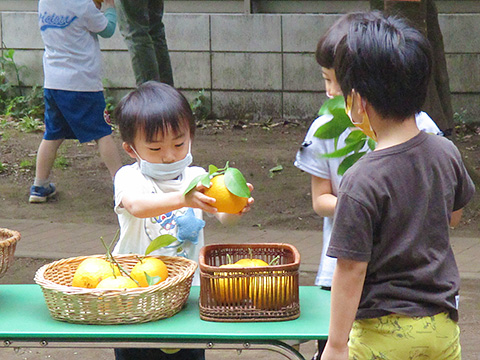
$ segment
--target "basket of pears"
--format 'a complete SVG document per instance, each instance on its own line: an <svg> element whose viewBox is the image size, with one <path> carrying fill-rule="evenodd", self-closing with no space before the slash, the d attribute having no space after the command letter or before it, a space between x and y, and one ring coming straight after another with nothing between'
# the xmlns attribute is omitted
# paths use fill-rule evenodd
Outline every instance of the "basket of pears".
<svg viewBox="0 0 480 360"><path fill-rule="evenodd" d="M150 255L154 250L167 245L176 240L175 236L163 235L154 239L144 255L129 254L112 256L110 248L118 237L118 232L109 247L101 239L106 249L106 254L74 257L60 260L47 264L38 269L35 275L35 282L41 286L46 303L51 315L54 319L73 323L96 324L127 324L154 321L173 316L181 310L187 301L197 263L191 260L181 257Z"/></svg>
<svg viewBox="0 0 480 360"><path fill-rule="evenodd" d="M300 256L298 250L290 244L266 243L254 244L214 244L205 246L201 249L199 260L201 288L199 305L200 309L200 317L204 320L230 322L257 321L278 321L295 319L300 315L299 294L299 276Z"/></svg>

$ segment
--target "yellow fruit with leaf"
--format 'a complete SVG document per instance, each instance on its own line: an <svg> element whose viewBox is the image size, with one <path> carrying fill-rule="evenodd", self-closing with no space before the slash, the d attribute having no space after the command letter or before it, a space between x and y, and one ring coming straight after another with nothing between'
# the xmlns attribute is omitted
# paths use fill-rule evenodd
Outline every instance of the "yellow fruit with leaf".
<svg viewBox="0 0 480 360"><path fill-rule="evenodd" d="M250 195L250 190L242 173L237 169L229 166L228 161L224 168L220 169L213 165L209 165L209 170L207 174L201 175L194 179L186 189L185 194L191 191L200 183L206 188L204 194L215 199L214 207L220 212L232 214L238 214L247 206Z"/></svg>
<svg viewBox="0 0 480 360"><path fill-rule="evenodd" d="M166 280L168 276L168 269L164 262L158 258L152 257L147 257L139 260L132 269L130 273L131 278L137 281L141 287L146 287L158 284Z"/></svg>
<svg viewBox="0 0 480 360"><path fill-rule="evenodd" d="M119 276L120 272L119 268L115 265L103 259L94 257L89 257L82 261L76 270L72 282L72 286L77 287L90 288L94 288L104 279L114 276Z"/></svg>
<svg viewBox="0 0 480 360"><path fill-rule="evenodd" d="M139 286L130 278L126 276L113 276L102 280L96 287L98 289L111 289L109 290L118 289L125 289L138 288Z"/></svg>
<svg viewBox="0 0 480 360"><path fill-rule="evenodd" d="M236 214L241 212L246 206L248 201L248 197L241 197L236 195L229 190L228 189L225 183L225 175L217 175L211 179L211 186L204 191L204 194L208 196L216 199L216 202L212 205L220 212L232 214Z"/></svg>

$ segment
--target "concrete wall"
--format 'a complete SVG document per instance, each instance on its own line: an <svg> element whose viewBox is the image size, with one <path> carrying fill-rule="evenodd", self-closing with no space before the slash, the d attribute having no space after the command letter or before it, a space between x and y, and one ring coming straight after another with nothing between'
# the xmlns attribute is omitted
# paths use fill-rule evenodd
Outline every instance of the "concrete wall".
<svg viewBox="0 0 480 360"><path fill-rule="evenodd" d="M320 71L313 54L317 40L340 15L330 14L189 14L169 13L164 16L176 86L184 91L188 98L192 98L203 88L211 100L214 113L220 117L239 117L251 115L265 115L277 118L299 118L312 119L325 98ZM444 40L452 94L455 110L459 112L466 110L467 117L476 117L480 112L480 14L441 14L439 18ZM37 16L35 12L0 12L1 39L7 48L15 49L15 63L27 66L22 73L22 80L28 85L42 84L43 78L42 61L43 46L37 25ZM112 39L101 39L106 84L118 98L135 85L129 57L121 36L118 31Z"/></svg>

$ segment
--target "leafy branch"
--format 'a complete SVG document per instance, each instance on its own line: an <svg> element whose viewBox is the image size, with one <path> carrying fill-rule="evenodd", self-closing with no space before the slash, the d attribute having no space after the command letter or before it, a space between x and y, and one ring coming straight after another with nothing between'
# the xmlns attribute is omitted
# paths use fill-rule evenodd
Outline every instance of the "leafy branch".
<svg viewBox="0 0 480 360"><path fill-rule="evenodd" d="M365 154L368 152L362 150L366 143L372 151L375 147L375 142L364 134L361 130L352 130L345 140L345 146L337 150L337 146L340 135L349 128L354 126L345 111L345 102L343 96L338 96L326 101L319 110L319 115L329 115L333 118L321 126L315 132L314 136L320 139L334 139L335 149L333 152L321 155L325 158L334 158L345 157L339 166L337 173L341 175Z"/></svg>

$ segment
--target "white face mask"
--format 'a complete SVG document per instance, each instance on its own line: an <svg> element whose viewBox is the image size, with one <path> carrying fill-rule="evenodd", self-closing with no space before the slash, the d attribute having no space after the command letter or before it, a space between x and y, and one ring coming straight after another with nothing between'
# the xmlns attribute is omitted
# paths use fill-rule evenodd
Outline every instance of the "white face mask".
<svg viewBox="0 0 480 360"><path fill-rule="evenodd" d="M191 154L190 147L188 152L185 157L181 160L171 163L152 163L142 159L140 157L133 147L132 148L139 160L139 165L141 173L154 179L162 181L171 180L175 179L180 176L187 167L192 163L193 159Z"/></svg>

